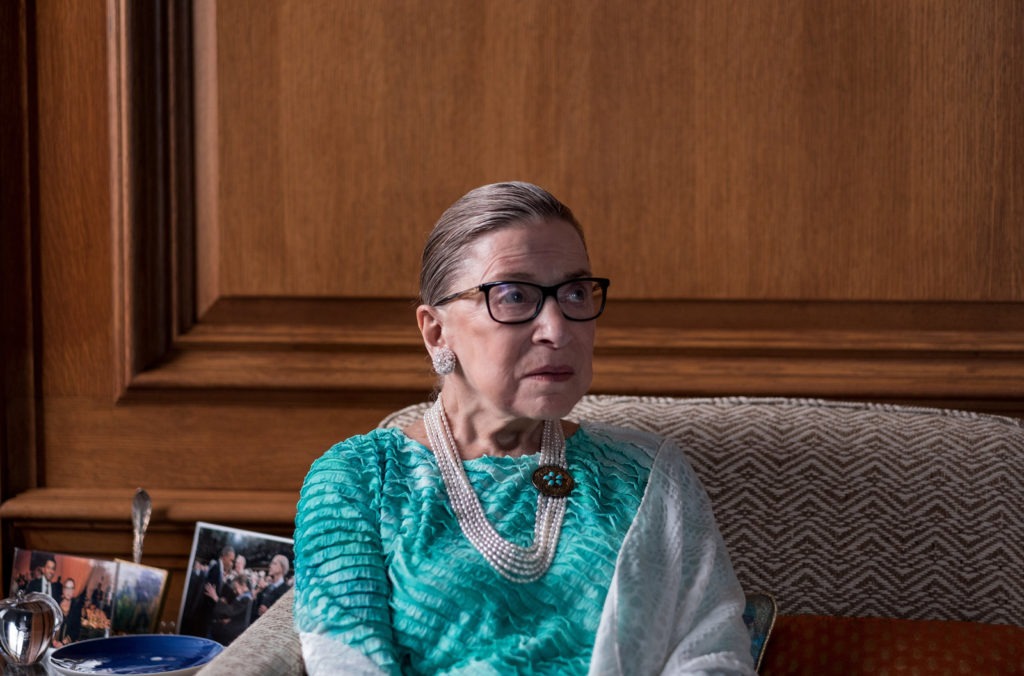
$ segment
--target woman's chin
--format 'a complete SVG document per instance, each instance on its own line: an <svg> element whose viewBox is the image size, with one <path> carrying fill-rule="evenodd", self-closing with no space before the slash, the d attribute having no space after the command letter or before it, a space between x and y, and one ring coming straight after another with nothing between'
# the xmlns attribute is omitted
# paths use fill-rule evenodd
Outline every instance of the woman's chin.
<svg viewBox="0 0 1024 676"><path fill-rule="evenodd" d="M570 413L582 397L582 393L560 392L562 393L540 395L523 407L529 412L526 417L534 419L561 419Z"/></svg>

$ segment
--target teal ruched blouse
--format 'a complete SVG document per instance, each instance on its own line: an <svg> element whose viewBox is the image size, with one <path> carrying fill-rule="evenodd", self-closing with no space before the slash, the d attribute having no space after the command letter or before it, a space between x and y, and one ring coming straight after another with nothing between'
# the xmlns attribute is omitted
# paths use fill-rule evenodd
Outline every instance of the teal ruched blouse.
<svg viewBox="0 0 1024 676"><path fill-rule="evenodd" d="M448 501L446 490L432 451L393 428L378 430L338 443L313 464L302 489L296 521L296 627L299 632L323 635L363 654L386 673L427 674L586 674L602 609L614 572L618 551L642 500L651 466L650 455L630 445L611 441L582 425L566 442L567 465L575 480L554 562L543 577L527 584L510 582L493 569L464 536ZM524 547L532 543L538 495L530 479L539 459L536 454L522 457L483 457L465 462L465 469L491 523L503 537Z"/></svg>

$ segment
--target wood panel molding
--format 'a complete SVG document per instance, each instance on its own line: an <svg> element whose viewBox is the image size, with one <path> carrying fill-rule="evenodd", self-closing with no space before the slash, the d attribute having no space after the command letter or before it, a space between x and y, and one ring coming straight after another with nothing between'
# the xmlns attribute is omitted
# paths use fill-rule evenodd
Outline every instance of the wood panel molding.
<svg viewBox="0 0 1024 676"><path fill-rule="evenodd" d="M1002 401L1012 406L1024 381L1024 308L1018 304L921 304L766 302L621 302L611 303L599 326L593 391L600 392L675 395L738 394L925 401L961 400ZM426 391L431 381L428 364L407 304L400 301L265 301L243 299L222 301L186 334L177 338L174 349L159 366L135 375L132 391L225 389L279 391Z"/></svg>
<svg viewBox="0 0 1024 676"><path fill-rule="evenodd" d="M111 15L110 73L112 166L112 214L114 231L115 337L117 355L116 396L122 396L136 375L160 362L172 346L174 335L187 329L194 315L192 239L194 235L191 97L191 3L135 3L117 0L109 4Z"/></svg>
<svg viewBox="0 0 1024 676"><path fill-rule="evenodd" d="M34 4L22 1L3 3L0 7L0 159L0 275L0 431L0 501L36 484L38 474L37 437L37 405L39 370L37 345L39 320L34 303L38 293L38 243L33 236L33 224L37 216L37 172L33 121L36 106L34 72L29 60L34 48Z"/></svg>
<svg viewBox="0 0 1024 676"><path fill-rule="evenodd" d="M433 382L408 302L400 300L218 298L215 283L204 302L196 303L197 241L213 247L215 238L196 236L196 171L190 113L194 90L190 17L180 9L161 23L159 14L136 10L135 20L123 22L120 54L133 70L151 74L149 78L122 76L121 117L131 122L120 151L125 174L121 234L126 250L122 287L126 376L122 397L144 392L187 392L199 390L380 391L427 392ZM1024 308L1021 304L820 302L614 301L599 331L595 391L664 394L748 393L811 396L941 399L951 396L988 399L1012 399L1022 369L1011 356L1024 346ZM205 59L215 58L214 38L204 35ZM134 99L167 101L166 107L134 104ZM215 152L201 170L216 173ZM204 184L216 183L216 176L207 175Z"/></svg>
<svg viewBox="0 0 1024 676"><path fill-rule="evenodd" d="M165 488L149 491L153 502L153 522L193 525L197 521L215 519L227 523L246 525L283 524L294 520L297 495L295 491L249 490L224 490L214 492L207 490L169 489ZM0 518L7 520L31 519L59 521L63 520L109 522L125 528L125 535L130 536L131 513L130 508L135 489L41 488L26 491L0 506Z"/></svg>
<svg viewBox="0 0 1024 676"><path fill-rule="evenodd" d="M113 54L116 179L115 239L122 245L117 273L118 401L154 391L172 396L210 390L267 391L430 392L433 381L407 300L211 297L210 302L196 303L198 253L196 179L198 159L193 111L196 84L191 6L187 3L145 6L118 0ZM1024 303L813 301L614 300L599 329L593 391L685 395L744 394L972 402L979 407L1019 408L1020 383L1024 381Z"/></svg>

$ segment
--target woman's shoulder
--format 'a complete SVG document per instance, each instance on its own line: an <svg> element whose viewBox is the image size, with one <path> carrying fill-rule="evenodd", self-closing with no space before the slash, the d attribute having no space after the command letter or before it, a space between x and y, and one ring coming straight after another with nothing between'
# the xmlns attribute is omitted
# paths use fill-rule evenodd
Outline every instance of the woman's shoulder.
<svg viewBox="0 0 1024 676"><path fill-rule="evenodd" d="M607 453L616 454L648 469L652 467L655 459L666 442L666 439L650 432L610 424L602 422L585 420L580 422L580 431L576 436L580 437L582 444L590 444L601 447Z"/></svg>
<svg viewBox="0 0 1024 676"><path fill-rule="evenodd" d="M609 446L614 446L633 456L646 466L652 467L656 462L662 464L679 465L684 472L692 472L685 447L674 439L651 432L632 428L593 421L583 421L580 426L590 438L598 440Z"/></svg>
<svg viewBox="0 0 1024 676"><path fill-rule="evenodd" d="M587 437L607 443L634 448L653 458L666 440L665 438L653 433L632 428L609 424L605 422L581 420L580 428Z"/></svg>
<svg viewBox="0 0 1024 676"><path fill-rule="evenodd" d="M365 433L352 436L335 443L322 455L320 459L339 459L354 456L361 457L368 453L372 454L385 452L408 441L408 440L399 428L376 428Z"/></svg>
<svg viewBox="0 0 1024 676"><path fill-rule="evenodd" d="M341 501L356 505L374 505L379 496L387 467L402 449L414 443L395 428L373 430L364 434L355 435L333 445L313 462L304 480L300 495L300 512L314 512L326 507L333 509L336 502Z"/></svg>
<svg viewBox="0 0 1024 676"><path fill-rule="evenodd" d="M412 443L398 428L378 428L363 434L355 435L334 444L312 463L308 477L313 477L323 473L352 472L380 467L401 448Z"/></svg>

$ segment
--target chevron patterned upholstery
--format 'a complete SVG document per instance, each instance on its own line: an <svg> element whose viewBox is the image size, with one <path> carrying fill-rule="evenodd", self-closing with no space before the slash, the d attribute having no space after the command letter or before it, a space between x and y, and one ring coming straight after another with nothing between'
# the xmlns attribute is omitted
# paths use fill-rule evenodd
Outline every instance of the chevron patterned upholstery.
<svg viewBox="0 0 1024 676"><path fill-rule="evenodd" d="M938 409L797 399L733 398L699 399L588 395L569 416L638 428L676 439L706 486L739 578L748 591L768 591L777 598L780 613L952 620L1024 625L1024 425L1014 419ZM396 412L380 424L401 425L420 415L425 403Z"/></svg>

